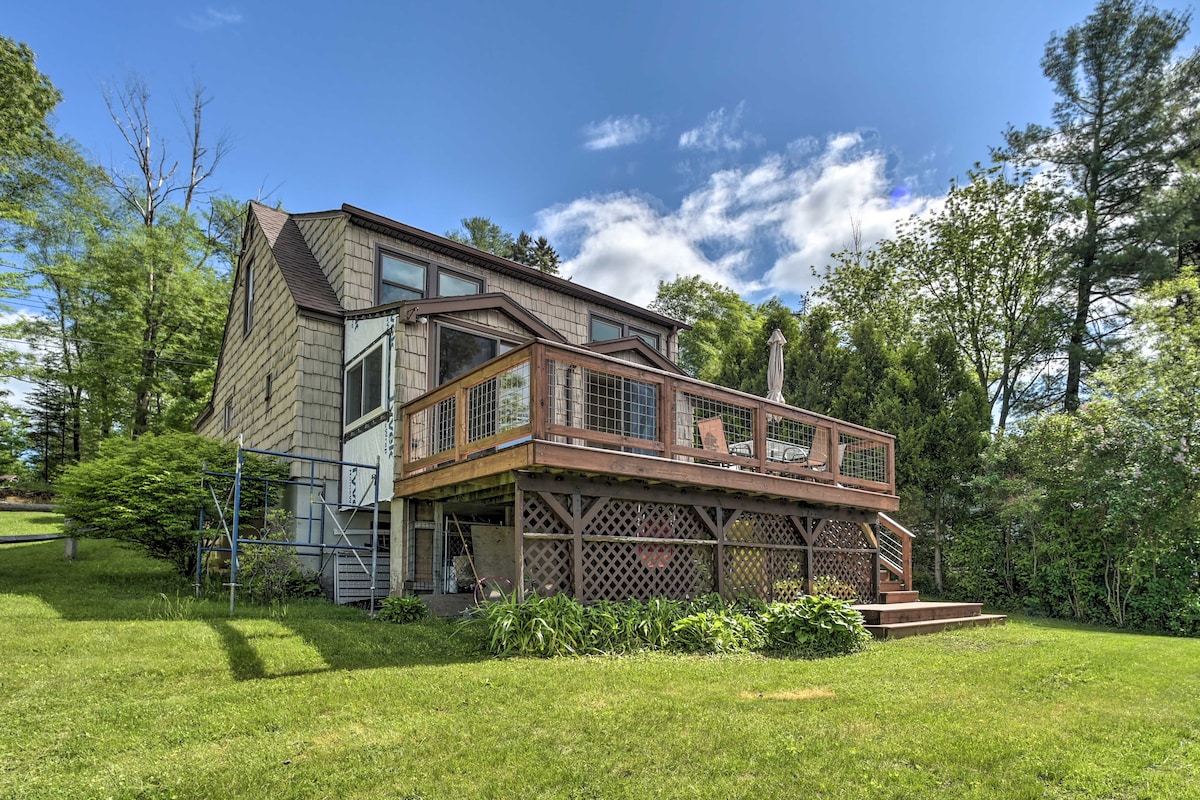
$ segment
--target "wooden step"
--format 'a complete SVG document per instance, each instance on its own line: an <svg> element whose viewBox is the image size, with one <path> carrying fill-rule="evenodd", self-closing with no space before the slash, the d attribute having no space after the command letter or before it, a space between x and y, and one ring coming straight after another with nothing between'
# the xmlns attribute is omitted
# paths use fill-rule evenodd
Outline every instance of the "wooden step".
<svg viewBox="0 0 1200 800"><path fill-rule="evenodd" d="M854 605L862 614L866 623L870 625L881 625L968 617L980 614L983 606L979 603L928 602L910 602L888 603Z"/></svg>
<svg viewBox="0 0 1200 800"><path fill-rule="evenodd" d="M904 587L903 583L899 581L881 579L879 583L879 592L886 592L903 591Z"/></svg>
<svg viewBox="0 0 1200 800"><path fill-rule="evenodd" d="M879 602L883 604L914 603L919 601L919 592L914 590L910 591L906 590L885 590L881 588Z"/></svg>
<svg viewBox="0 0 1200 800"><path fill-rule="evenodd" d="M890 640L960 628L998 624L1004 624L1007 615L977 614L968 616L944 619L933 619L909 622L874 625L866 625L867 630L877 639Z"/></svg>

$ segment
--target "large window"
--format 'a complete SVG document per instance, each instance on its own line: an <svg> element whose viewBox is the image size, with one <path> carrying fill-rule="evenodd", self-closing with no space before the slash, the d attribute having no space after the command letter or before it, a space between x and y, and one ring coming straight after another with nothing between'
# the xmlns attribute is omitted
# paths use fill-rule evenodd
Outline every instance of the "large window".
<svg viewBox="0 0 1200 800"><path fill-rule="evenodd" d="M378 291L378 303L383 304L439 296L456 296L483 293L485 284L482 278L449 268L432 265L380 250L378 257L379 286Z"/></svg>
<svg viewBox="0 0 1200 800"><path fill-rule="evenodd" d="M466 373L492 358L513 348L515 343L505 341L493 336L439 325L437 333L438 337L437 354L437 379L438 385L448 382Z"/></svg>
<svg viewBox="0 0 1200 800"><path fill-rule="evenodd" d="M661 351L661 337L657 333L615 320L592 314L590 318L590 342L597 342L613 340L632 336L636 336L644 341L654 349Z"/></svg>
<svg viewBox="0 0 1200 800"><path fill-rule="evenodd" d="M383 406L384 363L383 356L384 349L382 344L372 350L348 368L345 377L344 408L345 418L344 422L348 426Z"/></svg>

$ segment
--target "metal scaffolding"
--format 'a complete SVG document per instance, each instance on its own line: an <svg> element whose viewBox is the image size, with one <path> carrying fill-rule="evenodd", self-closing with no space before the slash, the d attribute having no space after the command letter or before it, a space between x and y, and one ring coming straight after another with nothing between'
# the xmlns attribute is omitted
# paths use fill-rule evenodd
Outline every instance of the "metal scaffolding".
<svg viewBox="0 0 1200 800"><path fill-rule="evenodd" d="M206 553L226 553L229 557L229 579L221 585L229 588L230 615L234 614L239 573L239 550L244 544L294 548L297 552L316 556L319 564L317 574L324 575L335 554L350 553L369 578L370 613L374 614L380 587L376 585L379 560L379 542L380 464L373 465L244 447L239 443L234 473L203 469L203 484L215 510L216 520L206 519L205 506L200 509L198 529L195 590L200 597ZM260 485L262 494L261 517L265 527L271 511L272 488L291 486L307 490L307 511L303 517L296 516L290 540L277 540L258 537L242 538L243 515L253 512L259 519L258 508L243 508L247 485ZM329 465L341 470L346 467L368 470L371 478L367 488L375 497L369 508L371 515L369 546L352 544L350 527L356 513L368 509L353 507L347 520L339 520L338 511L344 508L336 499L327 499L328 479L318 476L318 465ZM246 468L246 454L278 458L302 467L291 472L307 476L284 479L248 474ZM307 522L305 539L299 537L300 522ZM331 523L332 533L327 528L327 521ZM383 586L383 596L389 587Z"/></svg>

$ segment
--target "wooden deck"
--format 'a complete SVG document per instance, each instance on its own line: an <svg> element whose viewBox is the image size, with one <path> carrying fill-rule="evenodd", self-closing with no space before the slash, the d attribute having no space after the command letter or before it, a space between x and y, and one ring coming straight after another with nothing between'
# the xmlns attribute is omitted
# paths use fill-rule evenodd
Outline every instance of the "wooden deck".
<svg viewBox="0 0 1200 800"><path fill-rule="evenodd" d="M535 340L403 406L401 470L395 485L397 497L440 499L495 492L512 483L514 471L587 473L648 484L664 484L786 500L806 505L860 510L871 514L898 509L894 478L894 436L692 379L543 340Z"/></svg>

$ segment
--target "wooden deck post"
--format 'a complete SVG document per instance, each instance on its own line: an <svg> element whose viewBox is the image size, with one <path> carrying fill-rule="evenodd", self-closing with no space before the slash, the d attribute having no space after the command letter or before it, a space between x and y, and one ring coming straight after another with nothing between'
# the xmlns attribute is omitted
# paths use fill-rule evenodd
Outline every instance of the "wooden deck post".
<svg viewBox="0 0 1200 800"><path fill-rule="evenodd" d="M571 521L572 535L572 579L575 599L582 603L584 599L583 592L583 541L582 496L577 486L572 493Z"/></svg>

